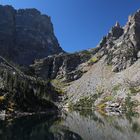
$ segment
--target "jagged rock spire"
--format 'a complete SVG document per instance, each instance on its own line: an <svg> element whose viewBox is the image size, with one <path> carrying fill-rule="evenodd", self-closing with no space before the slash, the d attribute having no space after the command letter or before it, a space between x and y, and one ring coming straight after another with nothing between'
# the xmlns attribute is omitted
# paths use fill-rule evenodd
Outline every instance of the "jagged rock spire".
<svg viewBox="0 0 140 140"><path fill-rule="evenodd" d="M140 9L139 8L136 12L136 13L140 13Z"/></svg>
<svg viewBox="0 0 140 140"><path fill-rule="evenodd" d="M120 28L121 27L118 21L116 21L115 27L119 27Z"/></svg>
<svg viewBox="0 0 140 140"><path fill-rule="evenodd" d="M109 37L115 37L116 39L120 37L123 33L123 29L120 25L119 22L116 22L115 26L113 26L109 32L108 38Z"/></svg>

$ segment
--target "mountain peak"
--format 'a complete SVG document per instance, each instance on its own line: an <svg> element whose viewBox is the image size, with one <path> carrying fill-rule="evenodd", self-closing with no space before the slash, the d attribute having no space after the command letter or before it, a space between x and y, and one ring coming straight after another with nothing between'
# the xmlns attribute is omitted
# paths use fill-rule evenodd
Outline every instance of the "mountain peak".
<svg viewBox="0 0 140 140"><path fill-rule="evenodd" d="M120 26L119 22L116 22L115 26L113 26L109 32L108 37L108 38L112 37L110 38L114 37L112 38L117 39L123 34L123 28Z"/></svg>
<svg viewBox="0 0 140 140"><path fill-rule="evenodd" d="M115 27L121 28L119 27L121 27L118 21L116 21Z"/></svg>
<svg viewBox="0 0 140 140"><path fill-rule="evenodd" d="M132 23L132 24L140 21L140 9L138 10L133 14L128 17L128 23Z"/></svg>
<svg viewBox="0 0 140 140"><path fill-rule="evenodd" d="M21 9L17 10L15 9L11 6L4 6L0 5L0 26L1 24L0 33L0 55L18 64L25 65L31 64L35 59L43 58L53 54L58 54L64 51L61 48L55 35L54 34L53 24L52 23L50 17L46 15L42 15L38 10L33 8L31 9Z"/></svg>

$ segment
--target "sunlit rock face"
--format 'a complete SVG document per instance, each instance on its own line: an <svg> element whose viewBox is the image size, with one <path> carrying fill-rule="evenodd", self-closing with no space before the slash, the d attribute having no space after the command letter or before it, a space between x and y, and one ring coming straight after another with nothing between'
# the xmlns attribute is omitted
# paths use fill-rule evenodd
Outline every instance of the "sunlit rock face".
<svg viewBox="0 0 140 140"><path fill-rule="evenodd" d="M30 64L37 58L42 58L47 56L51 54L57 54L63 51L59 45L57 39L54 34L53 25L52 25L50 17L46 15L42 15L38 10L34 9L23 9L15 10L13 7L9 6L0 6L0 55L9 59L19 64Z"/></svg>
<svg viewBox="0 0 140 140"><path fill-rule="evenodd" d="M118 24L116 24L114 28L116 29L116 33L120 33L122 29L123 33L118 36L118 38L112 39L111 40L107 38L107 41L109 41L109 44L108 42L104 45L108 46L110 45L110 46L108 50L108 55L107 60L108 64L109 64L113 65L113 69L111 69L115 72L118 72L123 70L127 68L133 64L138 58L138 53L140 49L140 37L139 39L140 33L140 11L137 11L136 13L130 16L129 17L128 21L124 27L123 28Z"/></svg>

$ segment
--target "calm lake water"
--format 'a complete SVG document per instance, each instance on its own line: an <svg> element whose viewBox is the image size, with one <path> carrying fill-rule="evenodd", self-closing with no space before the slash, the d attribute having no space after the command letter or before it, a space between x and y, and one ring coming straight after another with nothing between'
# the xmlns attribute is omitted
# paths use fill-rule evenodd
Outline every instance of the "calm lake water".
<svg viewBox="0 0 140 140"><path fill-rule="evenodd" d="M32 116L24 117L12 120L13 119L8 119L2 120L2 118L1 117L0 126L0 140L140 140L140 119L138 114L132 117L128 115L116 116L106 116L94 111L95 112L87 111L83 111L79 112L74 111L70 112L66 112L59 115L55 114L55 115Z"/></svg>

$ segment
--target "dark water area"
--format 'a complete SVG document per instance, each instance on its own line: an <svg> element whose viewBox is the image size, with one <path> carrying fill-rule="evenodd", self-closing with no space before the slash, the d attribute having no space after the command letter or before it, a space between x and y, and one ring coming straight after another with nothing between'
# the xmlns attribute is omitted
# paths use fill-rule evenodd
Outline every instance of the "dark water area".
<svg viewBox="0 0 140 140"><path fill-rule="evenodd" d="M0 123L0 140L140 140L140 118L138 114L132 117L127 115L111 116L107 116L95 111L84 111L76 112L77 111L66 112L66 111L61 114L47 115L40 115L21 117L16 119L6 118L1 118Z"/></svg>

